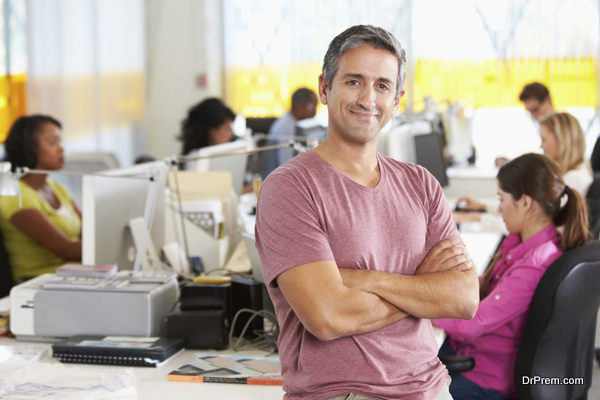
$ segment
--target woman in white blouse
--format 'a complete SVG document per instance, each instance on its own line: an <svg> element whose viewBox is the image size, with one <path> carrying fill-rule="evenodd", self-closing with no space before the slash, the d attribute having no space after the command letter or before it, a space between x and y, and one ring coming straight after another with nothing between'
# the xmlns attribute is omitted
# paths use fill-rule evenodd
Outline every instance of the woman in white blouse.
<svg viewBox="0 0 600 400"><path fill-rule="evenodd" d="M577 119L568 113L553 113L540 120L540 136L542 140L541 147L545 156L549 157L559 165L565 184L579 192L584 199L593 180L593 174L589 161L585 159L585 150L586 146L584 133ZM454 219L457 223L477 221L482 221L482 230L497 230L500 219L495 215L483 215L479 213L461 212L461 210L468 211L486 211L495 212L498 204L487 204L468 196L458 200L457 204L460 206L460 210L454 213Z"/></svg>

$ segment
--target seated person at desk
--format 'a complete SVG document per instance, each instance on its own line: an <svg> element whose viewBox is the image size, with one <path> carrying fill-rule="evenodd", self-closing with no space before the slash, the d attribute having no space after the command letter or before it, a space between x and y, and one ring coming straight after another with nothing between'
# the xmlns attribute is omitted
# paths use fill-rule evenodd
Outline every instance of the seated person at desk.
<svg viewBox="0 0 600 400"><path fill-rule="evenodd" d="M0 196L0 226L12 271L13 277L16 283L42 274L55 272L56 268L68 261L80 261L82 256L81 231L81 213L73 202L68 189L56 182L47 178L47 174L28 174L19 179L20 197ZM14 173L16 167L53 171L62 169L64 165L63 149L61 145L61 124L50 116L35 115L18 118L10 130L5 143L6 161L10 162Z"/></svg>
<svg viewBox="0 0 600 400"><path fill-rule="evenodd" d="M474 318L470 320L446 319L433 320L433 324L446 330L449 337L440 350L440 355L451 355L472 356L475 360L475 369L461 374L453 374L450 392L455 400L480 398L499 399L516 397L514 382L514 366L519 345L534 292L545 271L562 253L585 243L589 237L585 202L579 193L564 183L557 165L550 159L541 155L531 153L519 157L504 165L497 175L500 204L499 210L510 234L503 242L491 265L480 280L480 304ZM565 228L562 237L556 228L560 226Z"/></svg>
<svg viewBox="0 0 600 400"><path fill-rule="evenodd" d="M180 138L183 142L182 155L193 156L197 155L198 149L209 146L227 143L231 141L234 137L233 131L231 125L235 118L234 112L219 99L215 98L209 98L196 105L189 110L186 118L182 124L182 134ZM187 162L185 169L193 169L193 163Z"/></svg>
<svg viewBox="0 0 600 400"><path fill-rule="evenodd" d="M522 91L519 96L519 100L523 103L525 108L530 114L532 118L539 121L544 117L555 112L549 90L546 86L538 82L534 82L524 86Z"/></svg>
<svg viewBox="0 0 600 400"><path fill-rule="evenodd" d="M555 112L549 90L546 86L538 82L534 82L524 86L519 96L519 100L523 103L525 108L530 114L533 119L537 121L541 120L542 118ZM500 157L496 159L496 166L500 167L510 160L504 157Z"/></svg>
<svg viewBox="0 0 600 400"><path fill-rule="evenodd" d="M311 90L306 88L302 88L295 91L291 98L292 106L291 111L278 118L269 129L269 136L282 136L282 141L270 139L266 145L274 145L284 143L296 135L296 123L304 119L313 118L316 114L316 108L318 101L316 94ZM263 179L280 165L294 157L296 151L292 148L286 148L263 152L261 159L260 173Z"/></svg>
<svg viewBox="0 0 600 400"><path fill-rule="evenodd" d="M585 196L593 180L593 175L589 163L585 158L585 137L578 120L568 113L554 113L541 119L540 124L541 147L545 155L557 163L566 185ZM466 197L458 200L458 211L453 214L456 223L476 221L481 221L483 226L494 226L494 216L482 217L481 213L466 213L460 211L493 211L495 205L483 203L471 197Z"/></svg>
<svg viewBox="0 0 600 400"><path fill-rule="evenodd" d="M585 159L586 143L584 133L577 119L568 113L556 113L543 118L540 122L540 134L542 141L541 148L543 149L543 153L557 163L563 175L563 179L568 186L578 191L581 195L585 197L593 180L593 175L589 161Z"/></svg>

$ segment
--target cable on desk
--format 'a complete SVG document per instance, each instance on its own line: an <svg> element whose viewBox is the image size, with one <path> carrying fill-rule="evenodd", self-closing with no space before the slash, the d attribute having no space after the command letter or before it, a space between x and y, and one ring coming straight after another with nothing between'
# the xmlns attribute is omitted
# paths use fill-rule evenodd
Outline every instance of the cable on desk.
<svg viewBox="0 0 600 400"><path fill-rule="evenodd" d="M235 315L232 322L229 334L229 341L231 348L235 351L243 350L246 347L260 348L270 350L277 347L277 340L279 332L279 327L276 316L271 312L266 310L256 311L251 309L243 308L238 311ZM240 342L244 340L244 336L247 330L254 319L260 316L267 319L272 323L271 327L268 331L262 330L254 330L253 333L258 337L240 346ZM233 342L233 333L238 316L245 312L253 314L252 315L245 324L236 342Z"/></svg>
<svg viewBox="0 0 600 400"><path fill-rule="evenodd" d="M173 312L174 311L181 300L181 296L180 298L179 296L171 308L168 314L172 314Z"/></svg>

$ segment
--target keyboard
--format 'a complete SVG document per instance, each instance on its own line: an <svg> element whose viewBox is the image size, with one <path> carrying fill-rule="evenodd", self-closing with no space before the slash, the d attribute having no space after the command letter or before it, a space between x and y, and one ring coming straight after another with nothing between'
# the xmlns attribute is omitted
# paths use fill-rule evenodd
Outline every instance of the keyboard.
<svg viewBox="0 0 600 400"><path fill-rule="evenodd" d="M177 273L169 271L140 271L136 272L129 272L127 279L128 279L130 283L166 283L172 279L176 279Z"/></svg>

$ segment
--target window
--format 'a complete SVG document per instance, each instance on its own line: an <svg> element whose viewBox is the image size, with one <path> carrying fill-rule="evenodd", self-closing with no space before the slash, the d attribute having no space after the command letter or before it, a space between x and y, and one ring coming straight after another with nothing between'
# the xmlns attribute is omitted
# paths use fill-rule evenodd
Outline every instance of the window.
<svg viewBox="0 0 600 400"><path fill-rule="evenodd" d="M26 85L27 53L25 19L25 0L0 0L0 142L4 142L8 132L14 120L26 113Z"/></svg>

